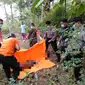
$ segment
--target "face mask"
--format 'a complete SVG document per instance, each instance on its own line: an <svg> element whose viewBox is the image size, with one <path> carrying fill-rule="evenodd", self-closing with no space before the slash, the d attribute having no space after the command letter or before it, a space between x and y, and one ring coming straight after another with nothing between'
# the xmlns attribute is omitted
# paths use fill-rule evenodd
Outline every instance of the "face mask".
<svg viewBox="0 0 85 85"><path fill-rule="evenodd" d="M74 23L73 28L75 28L76 27Z"/></svg>
<svg viewBox="0 0 85 85"><path fill-rule="evenodd" d="M74 23L73 28L77 28L77 25L75 24Z"/></svg>
<svg viewBox="0 0 85 85"><path fill-rule="evenodd" d="M2 28L2 25L4 24L0 24L0 28Z"/></svg>
<svg viewBox="0 0 85 85"><path fill-rule="evenodd" d="M62 24L61 27L64 27L64 24Z"/></svg>
<svg viewBox="0 0 85 85"><path fill-rule="evenodd" d="M33 26L30 27L33 28Z"/></svg>

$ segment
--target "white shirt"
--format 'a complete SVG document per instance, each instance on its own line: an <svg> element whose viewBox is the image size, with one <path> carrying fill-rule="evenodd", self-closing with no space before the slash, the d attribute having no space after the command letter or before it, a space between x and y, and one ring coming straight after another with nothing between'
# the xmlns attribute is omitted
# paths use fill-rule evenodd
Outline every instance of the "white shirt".
<svg viewBox="0 0 85 85"><path fill-rule="evenodd" d="M22 24L21 27L21 33L25 33L26 26L24 25L26 24Z"/></svg>

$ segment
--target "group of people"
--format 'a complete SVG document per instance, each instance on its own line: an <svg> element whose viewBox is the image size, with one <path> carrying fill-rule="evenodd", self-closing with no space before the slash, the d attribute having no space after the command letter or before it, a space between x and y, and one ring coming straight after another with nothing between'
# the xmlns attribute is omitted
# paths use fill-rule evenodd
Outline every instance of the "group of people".
<svg viewBox="0 0 85 85"><path fill-rule="evenodd" d="M29 67L28 68L33 66L33 65L37 63L37 62L33 60L29 61L26 62L21 64L19 63L14 55L15 52L20 50L20 48L19 41L17 39L15 34L14 33L10 33L8 36L8 38L4 40L0 43L0 62L3 66L4 71L9 82L11 77L12 78L16 81L18 77L20 72L22 69L22 68L27 67L25 68ZM25 27L24 23L21 27L23 28L22 31L22 35L24 39L25 42L27 39L30 39L30 47L31 47L35 44L40 40L42 39L40 35L40 33L38 29L36 28L34 23L31 23L31 28L27 35L25 35ZM51 22L50 21L46 21L47 29L45 32L44 37L45 40L46 38L46 51L47 53L48 46L51 42L51 44L55 52L57 51L56 48L57 50L56 39L56 32L52 29L51 24ZM10 69L10 67L13 71L12 73Z"/></svg>
<svg viewBox="0 0 85 85"><path fill-rule="evenodd" d="M74 17L71 22L72 24L70 27L66 18L65 20L65 18L60 21L61 25L61 35L59 39L60 44L60 48L61 54L60 53L61 57L61 61L59 62L64 62L64 61L68 62L73 59L74 59L75 62L73 62L73 69L75 70L73 70L75 78L76 81L81 80L80 76L81 76L80 72L83 67L82 64L83 66L82 61L83 63L82 58L84 58L83 53L84 55L85 45L85 28L83 24L82 25L82 21L81 17ZM80 59L80 62L77 61L76 63L75 59Z"/></svg>
<svg viewBox="0 0 85 85"><path fill-rule="evenodd" d="M82 61L83 63L82 58L84 58L84 55L83 57L85 50L85 28L83 24L82 25L82 21L81 17L75 17L70 21L71 25L69 24L67 19L65 18L61 19L60 22L61 27L60 32L59 34L58 33L58 31L54 30L52 26L51 27L51 23L50 21L46 21L47 29L44 34L44 38L46 41L46 51L49 58L49 56L48 47L50 43L55 53L57 58L57 62L60 64L64 62L64 61L67 62L68 62L72 59L80 59L81 62L74 62L72 63L76 65L74 66L73 67L74 71L73 71L75 78L76 81L81 80L80 76L81 76L80 72L83 67L82 64L83 66ZM59 43L57 46L58 41ZM60 34L60 36L58 36L58 35Z"/></svg>
<svg viewBox="0 0 85 85"><path fill-rule="evenodd" d="M18 78L20 71L24 68L31 68L34 64L38 63L34 60L29 60L26 62L21 64L21 63L17 61L16 57L14 56L15 52L20 50L20 47L18 39L17 39L15 34L13 33L9 33L7 39L3 40L2 41L2 37L0 37L1 38L0 47L0 62L3 66L4 71L9 82L11 77L12 78L15 80L15 84L16 82L16 81ZM35 29L35 27L34 23L31 23L31 29L27 35L25 33L25 24L24 24L20 27L22 27L22 29L21 33L24 40L27 41L25 40L30 38L30 47L31 47L35 44L36 44L39 38L42 38L38 35L40 35L38 29ZM13 71L12 73L10 69L14 70ZM2 36L2 31L0 30L1 31L1 35L0 36ZM3 23L0 22L2 25ZM1 20L2 22L2 19Z"/></svg>
<svg viewBox="0 0 85 85"><path fill-rule="evenodd" d="M60 36L58 36L58 32L53 27L51 24L51 21L46 21L46 28L47 28L44 33L43 38L45 39L46 45L46 52L49 59L49 53L48 48L51 43L51 45L55 53L57 58L57 62L59 63L63 63L64 61L68 61L67 62L73 58L80 58L80 60L83 56L83 50L85 47L85 29L83 25L82 26L82 21L80 17L76 17L70 22L72 22L72 26L69 26L67 19L64 18L60 20L61 29L60 32ZM22 70L23 67L29 67L33 66L36 62L37 61L27 61L26 63L20 64L14 56L14 53L19 50L20 50L20 48L18 40L16 39L16 35L12 33L8 35L8 39L2 41L0 49L0 63L2 63L4 71L9 81L10 77L11 79L11 75L10 68L14 69L13 70L13 72L12 77L16 80L19 74L20 70ZM25 28L26 28L24 24L22 23L21 27L22 29L21 33L24 40L25 42L28 38L30 42L30 47L31 47L38 42L38 38L41 38L40 33L38 29L39 28L36 28L34 23L31 23L31 28L26 36L25 32ZM76 80L77 80L81 79L78 77L80 77L80 73L79 73L81 68L83 67L81 66L77 67L74 67L74 73ZM0 20L0 22L0 27L2 23L3 24L1 21L2 21L4 20ZM58 46L57 48L57 44L59 42ZM77 51L76 55L75 52L75 51ZM1 33L1 29L0 31Z"/></svg>

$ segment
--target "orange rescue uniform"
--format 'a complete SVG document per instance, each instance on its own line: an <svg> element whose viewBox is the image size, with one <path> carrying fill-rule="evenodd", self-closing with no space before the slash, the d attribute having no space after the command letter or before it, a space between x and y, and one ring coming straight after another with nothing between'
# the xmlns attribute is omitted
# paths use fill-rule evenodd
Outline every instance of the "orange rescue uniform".
<svg viewBox="0 0 85 85"><path fill-rule="evenodd" d="M15 47L17 43L18 45L18 40L15 38L9 38L5 40L3 40L0 50L0 54L4 55L5 56L13 56L15 51Z"/></svg>

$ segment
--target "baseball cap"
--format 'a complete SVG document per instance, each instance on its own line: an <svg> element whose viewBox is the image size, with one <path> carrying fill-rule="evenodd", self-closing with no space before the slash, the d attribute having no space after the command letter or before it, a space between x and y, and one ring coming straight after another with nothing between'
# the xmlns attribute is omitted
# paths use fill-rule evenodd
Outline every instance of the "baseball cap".
<svg viewBox="0 0 85 85"><path fill-rule="evenodd" d="M11 34L8 34L8 38L13 37L15 38L17 36L13 33L9 33Z"/></svg>

